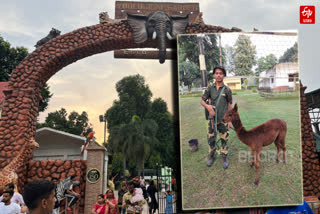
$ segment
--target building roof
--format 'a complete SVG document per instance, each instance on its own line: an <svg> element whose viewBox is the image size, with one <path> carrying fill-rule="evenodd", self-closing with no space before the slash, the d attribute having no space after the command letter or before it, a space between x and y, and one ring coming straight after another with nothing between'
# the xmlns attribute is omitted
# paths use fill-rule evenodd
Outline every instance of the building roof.
<svg viewBox="0 0 320 214"><path fill-rule="evenodd" d="M9 89L8 88L8 82L0 82L0 103L4 100L5 96L3 92L3 90Z"/></svg>
<svg viewBox="0 0 320 214"><path fill-rule="evenodd" d="M320 108L320 87L319 89L306 93L305 93L307 101L307 104L308 108Z"/></svg>
<svg viewBox="0 0 320 214"><path fill-rule="evenodd" d="M83 144L86 139L87 138L76 135L72 134L62 131L56 130L52 128L46 127L44 127L37 130L36 131L36 136L39 137L46 135L48 136L49 135L64 136L66 138L73 139L74 142L80 142L78 143Z"/></svg>

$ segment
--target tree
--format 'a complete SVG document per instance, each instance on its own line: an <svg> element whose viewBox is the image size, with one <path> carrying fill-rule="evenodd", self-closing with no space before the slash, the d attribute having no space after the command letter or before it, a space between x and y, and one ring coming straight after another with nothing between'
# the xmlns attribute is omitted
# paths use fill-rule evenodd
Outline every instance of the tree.
<svg viewBox="0 0 320 214"><path fill-rule="evenodd" d="M229 74L234 75L236 73L235 64L235 52L234 48L228 45L226 45L223 49L225 53L225 66L227 72L228 72L227 76Z"/></svg>
<svg viewBox="0 0 320 214"><path fill-rule="evenodd" d="M188 61L197 65L198 69L200 68L199 59L199 47L198 40L196 35L189 35L187 36L183 36L179 37L178 43L179 47L179 65L184 62ZM205 35L202 39L204 46L204 53L205 57L206 69L208 71L212 70L215 66L220 64L219 60L220 52L217 43L217 36L214 34L208 34L210 35ZM222 50L222 61L224 64L225 58L224 53ZM212 80L212 75L208 75L208 80ZM200 70L197 71L200 73Z"/></svg>
<svg viewBox="0 0 320 214"><path fill-rule="evenodd" d="M257 62L258 67L256 69L256 74L258 75L262 72L268 70L272 68L276 65L277 61L278 61L276 56L274 54L270 54L265 57L260 57Z"/></svg>
<svg viewBox="0 0 320 214"><path fill-rule="evenodd" d="M28 54L28 52L27 48L21 47L11 47L11 45L8 41L4 41L4 40L0 35L0 80L1 82L5 81L5 82L9 80L10 77L12 72ZM41 92L41 95L43 99L39 102L39 110L37 111L41 112L45 111L48 105L49 101L52 96L52 95L49 90L49 87L46 83L45 85Z"/></svg>
<svg viewBox="0 0 320 214"><path fill-rule="evenodd" d="M145 83L144 77L138 74L132 76L124 77L123 79L116 83L116 89L118 93L119 100L114 101L112 108L108 109L105 115L107 119L108 125L108 131L110 127L119 125L122 123L129 123L131 119L134 115L138 115L142 119L144 119L146 114L149 110L150 106L152 93L149 88Z"/></svg>
<svg viewBox="0 0 320 214"><path fill-rule="evenodd" d="M175 166L174 152L175 138L173 119L172 116L168 111L167 104L161 97L156 99L151 102L151 91L145 83L143 77L138 75L123 78L116 85L119 99L114 101L113 105L106 112L109 134L107 148L112 152L121 152L123 155L123 169L135 167L141 171L145 165L150 167L149 163L153 164L153 160L159 153L161 160L158 164L165 163L169 166ZM144 106L135 102L140 102L144 98ZM139 156L137 160L137 153ZM152 158L150 163L150 158Z"/></svg>
<svg viewBox="0 0 320 214"><path fill-rule="evenodd" d="M112 166L111 168L112 174L115 174L123 172L122 159L123 161L123 155L120 151L120 153L114 153L112 157Z"/></svg>
<svg viewBox="0 0 320 214"><path fill-rule="evenodd" d="M177 159L175 147L175 134L176 127L173 121L173 117L170 112L168 112L167 104L162 98L158 98L153 101L151 105L151 109L147 117L153 120L157 123L158 127L158 131L157 132L156 137L159 143L154 145L151 149L153 153L152 154L156 156L157 153L159 153L162 161L158 162L174 168L178 166L176 165Z"/></svg>
<svg viewBox="0 0 320 214"><path fill-rule="evenodd" d="M61 109L54 112L49 113L47 117L46 118L44 123L37 124L37 128L47 127L62 131L73 134L83 136L87 136L90 132L94 131L90 123L89 125L88 119L88 115L85 111L80 114L74 111L72 111L69 115L68 117L67 112L64 108L61 108Z"/></svg>
<svg viewBox="0 0 320 214"><path fill-rule="evenodd" d="M256 48L252 43L249 36L243 35L239 35L234 47L235 49L235 63L236 75L244 76L248 76L253 74L252 68L256 63Z"/></svg>
<svg viewBox="0 0 320 214"><path fill-rule="evenodd" d="M145 162L150 156L151 146L158 144L158 140L156 139L156 135L158 127L155 121L148 119L142 121L140 117L135 114L129 124L122 124L112 128L108 139L110 148L112 152L122 152L123 156L123 169L126 169L126 162L137 163L138 173L139 175L144 168Z"/></svg>
<svg viewBox="0 0 320 214"><path fill-rule="evenodd" d="M296 41L295 43L291 48L287 49L283 55L279 58L279 62L281 63L288 62L298 62L298 45Z"/></svg>
<svg viewBox="0 0 320 214"><path fill-rule="evenodd" d="M199 68L196 64L192 62L187 61L185 62L179 63L179 68L180 82L182 86L182 82L185 86L188 86L188 90L190 93L193 85L193 84L200 80L201 80L201 76Z"/></svg>

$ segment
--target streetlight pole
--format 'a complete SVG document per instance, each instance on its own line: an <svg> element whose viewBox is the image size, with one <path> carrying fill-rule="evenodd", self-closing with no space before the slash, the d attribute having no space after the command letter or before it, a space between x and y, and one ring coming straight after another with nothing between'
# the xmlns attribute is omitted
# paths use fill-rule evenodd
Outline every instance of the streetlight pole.
<svg viewBox="0 0 320 214"><path fill-rule="evenodd" d="M105 190L106 186L106 178L108 178L108 172L107 174L108 168L108 155L105 153L103 160L103 169L106 171L102 174L104 174L104 178L102 184L103 182L102 186L103 184L103 190ZM99 118L100 122L104 122L104 146L106 146L106 121L107 121L105 116L101 115L99 115Z"/></svg>
<svg viewBox="0 0 320 214"><path fill-rule="evenodd" d="M105 116L101 115L99 117L100 122L104 122L104 144L106 144L106 123L107 121Z"/></svg>

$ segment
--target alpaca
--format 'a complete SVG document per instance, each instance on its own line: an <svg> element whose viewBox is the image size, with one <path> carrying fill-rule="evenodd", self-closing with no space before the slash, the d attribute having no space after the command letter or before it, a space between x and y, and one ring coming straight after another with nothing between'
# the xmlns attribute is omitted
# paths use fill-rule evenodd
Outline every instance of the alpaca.
<svg viewBox="0 0 320 214"><path fill-rule="evenodd" d="M286 151L285 140L287 129L286 122L280 119L272 119L247 131L243 126L238 112L238 107L236 103L234 108L226 112L224 116L224 122L229 122L231 121L237 136L241 142L245 144L251 148L252 158L251 163L251 167L255 166L256 170L256 177L254 182L255 186L259 184L259 173L260 163L261 157L262 147L270 145L274 142L277 148L277 154L276 163L279 163L281 149L283 152L283 162L286 163L286 158L285 153Z"/></svg>

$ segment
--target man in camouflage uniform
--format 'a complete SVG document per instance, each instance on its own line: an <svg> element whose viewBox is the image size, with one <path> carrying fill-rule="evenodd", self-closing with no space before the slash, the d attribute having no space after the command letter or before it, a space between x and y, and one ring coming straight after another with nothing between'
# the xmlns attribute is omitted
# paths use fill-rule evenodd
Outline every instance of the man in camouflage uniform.
<svg viewBox="0 0 320 214"><path fill-rule="evenodd" d="M223 120L224 115L227 110L232 108L232 92L230 88L223 84L223 80L226 75L226 72L224 68L220 66L214 67L213 73L215 81L213 85L209 86L202 96L201 105L207 109L209 113L208 134L209 153L208 157L207 166L210 167L213 163L215 159L216 147L216 129L219 133L219 136L221 140L221 147L220 153L223 158L223 167L224 169L228 168L229 163L227 158L228 150L227 142L229 137L228 129L230 128L232 122L224 123ZM217 103L220 93L221 95L219 102L217 107ZM209 104L205 103L209 99Z"/></svg>

